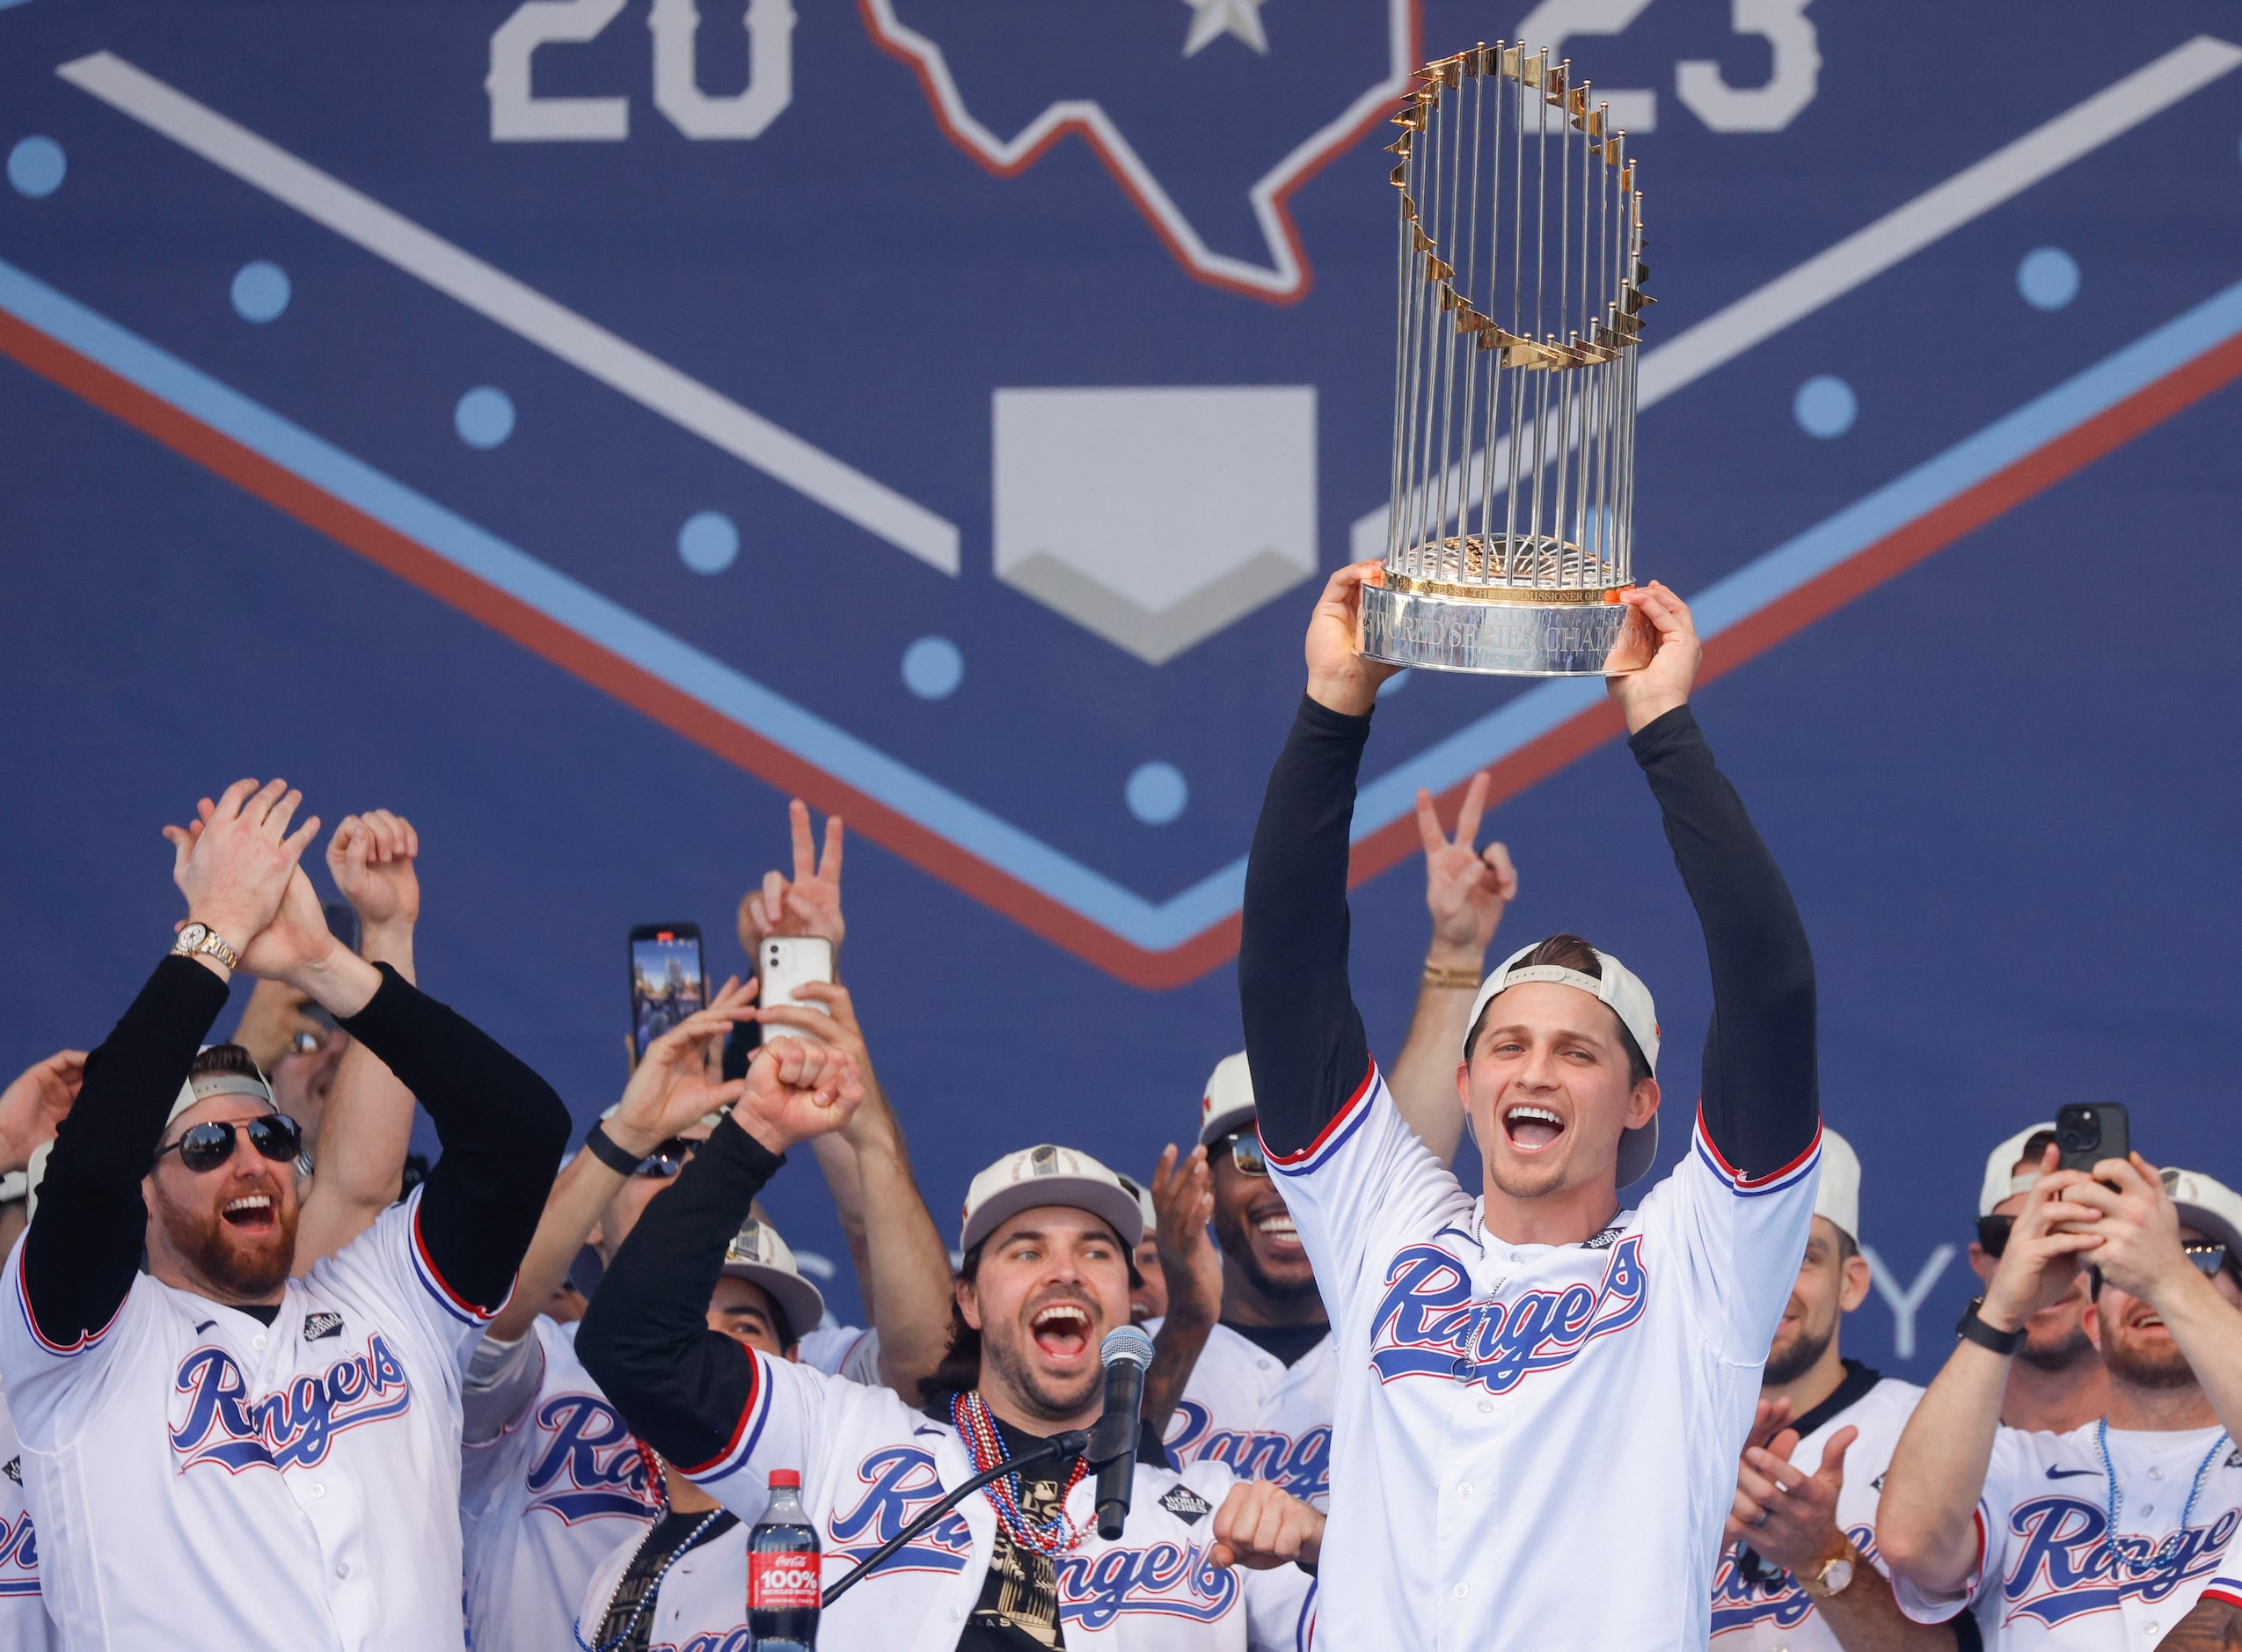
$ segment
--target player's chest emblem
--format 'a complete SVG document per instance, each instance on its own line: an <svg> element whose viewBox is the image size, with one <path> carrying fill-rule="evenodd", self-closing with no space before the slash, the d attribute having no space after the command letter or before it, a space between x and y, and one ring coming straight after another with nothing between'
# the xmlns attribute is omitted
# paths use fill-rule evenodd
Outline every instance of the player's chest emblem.
<svg viewBox="0 0 2242 1652"><path fill-rule="evenodd" d="M1242 1430L1214 1428L1210 1408L1196 1400L1179 1401L1166 1444L1179 1461L1215 1460L1228 1464L1241 1479L1273 1480L1297 1497L1309 1500L1327 1495L1331 1429L1325 1426L1312 1427L1297 1436L1278 1430Z"/></svg>
<svg viewBox="0 0 2242 1652"><path fill-rule="evenodd" d="M1090 1555L1078 1553L1059 1557L1055 1563L1062 1620L1092 1631L1102 1630L1124 1615L1142 1614L1210 1623L1226 1615L1238 1598L1239 1584L1233 1570L1211 1564L1200 1545L1157 1542L1139 1549L1116 1545Z"/></svg>
<svg viewBox="0 0 2242 1652"><path fill-rule="evenodd" d="M578 1392L558 1394L543 1402L536 1414L541 1448L528 1476L529 1509L547 1509L566 1523L608 1515L652 1519L661 1512L660 1503L650 1487L646 1458L619 1415L598 1396Z"/></svg>
<svg viewBox="0 0 2242 1652"><path fill-rule="evenodd" d="M335 1437L347 1429L401 1414L409 1409L413 1396L405 1368L381 1334L372 1334L364 1351L336 1361L321 1372L299 1375L277 1392L253 1397L234 1357L223 1348L199 1347L182 1362L175 1379L170 1438L179 1472L209 1461L235 1472L257 1465L281 1469L313 1466L324 1460Z"/></svg>
<svg viewBox="0 0 2242 1652"><path fill-rule="evenodd" d="M2110 1539L2104 1508L2079 1498L2056 1495L2027 1500L2012 1512L2009 1529L2019 1543L2001 1589L2003 1622L2027 1617L2051 1626L2081 1615L2111 1610L2129 1598L2151 1604L2166 1599L2183 1585L2215 1572L2242 1517L2242 1511L2228 1509L2208 1525L2193 1525L2158 1540L2122 1533Z"/></svg>
<svg viewBox="0 0 2242 1652"><path fill-rule="evenodd" d="M1639 1234L1614 1245L1597 1286L1577 1283L1557 1290L1528 1290L1508 1297L1474 1298L1464 1265L1448 1252L1431 1244L1407 1246L1392 1258L1372 1330L1371 1363L1382 1383L1420 1375L1477 1385L1499 1394L1513 1389L1529 1375L1570 1363L1591 1341L1634 1325L1645 1309L1648 1283Z"/></svg>

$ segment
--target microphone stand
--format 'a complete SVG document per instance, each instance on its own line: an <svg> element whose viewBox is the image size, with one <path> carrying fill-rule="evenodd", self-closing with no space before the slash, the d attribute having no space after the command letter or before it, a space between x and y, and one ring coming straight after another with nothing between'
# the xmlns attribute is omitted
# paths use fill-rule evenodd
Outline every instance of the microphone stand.
<svg viewBox="0 0 2242 1652"><path fill-rule="evenodd" d="M1081 1454L1091 1442L1091 1430L1075 1429L1048 1437L1035 1448L978 1473L953 1488L822 1594L822 1605L828 1608L859 1580L907 1543L925 1531L967 1497L1003 1475L1026 1466L1055 1458L1063 1459Z"/></svg>

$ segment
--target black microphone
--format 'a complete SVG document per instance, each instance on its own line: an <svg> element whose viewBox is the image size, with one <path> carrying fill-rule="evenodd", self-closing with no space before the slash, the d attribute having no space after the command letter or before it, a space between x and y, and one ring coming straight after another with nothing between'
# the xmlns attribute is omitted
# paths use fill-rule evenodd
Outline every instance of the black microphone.
<svg viewBox="0 0 2242 1652"><path fill-rule="evenodd" d="M1129 1510L1145 1375L1153 1355L1153 1340L1136 1326L1122 1326L1106 1334L1099 1351L1105 1372L1104 1411L1092 1428L1085 1458L1099 1471L1095 1495L1099 1534L1107 1541L1120 1538Z"/></svg>

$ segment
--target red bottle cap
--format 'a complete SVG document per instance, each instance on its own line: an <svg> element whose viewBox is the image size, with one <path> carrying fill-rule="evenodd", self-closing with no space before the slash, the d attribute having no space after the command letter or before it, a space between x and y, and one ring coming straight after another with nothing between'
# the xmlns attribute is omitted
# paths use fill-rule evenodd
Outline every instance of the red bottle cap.
<svg viewBox="0 0 2242 1652"><path fill-rule="evenodd" d="M775 1469L768 1474L767 1484L771 1488L800 1488L800 1477L799 1472L792 1469Z"/></svg>

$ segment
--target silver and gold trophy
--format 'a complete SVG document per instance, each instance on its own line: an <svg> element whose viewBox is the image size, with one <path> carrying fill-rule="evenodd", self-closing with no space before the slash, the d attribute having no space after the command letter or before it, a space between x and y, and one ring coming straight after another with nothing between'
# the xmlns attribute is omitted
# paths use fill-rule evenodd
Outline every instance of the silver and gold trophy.
<svg viewBox="0 0 2242 1652"><path fill-rule="evenodd" d="M1434 669L1535 676L1609 674L1640 669L1650 654L1650 632L1619 596L1632 583L1635 380L1645 280L1641 201L1622 133L1607 128L1608 110L1545 52L1498 43L1427 64L1400 112L1392 181L1400 194L1398 344L1390 524L1381 587L1362 589L1360 651L1382 662Z"/></svg>

